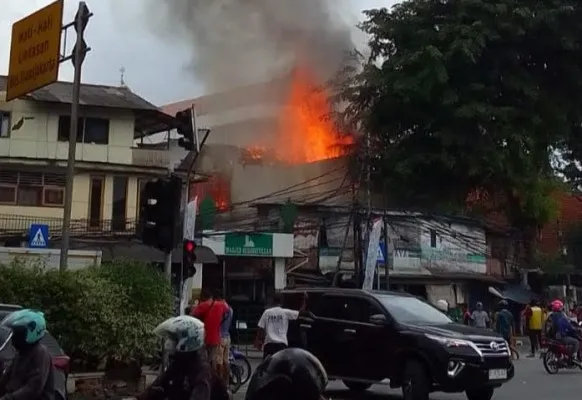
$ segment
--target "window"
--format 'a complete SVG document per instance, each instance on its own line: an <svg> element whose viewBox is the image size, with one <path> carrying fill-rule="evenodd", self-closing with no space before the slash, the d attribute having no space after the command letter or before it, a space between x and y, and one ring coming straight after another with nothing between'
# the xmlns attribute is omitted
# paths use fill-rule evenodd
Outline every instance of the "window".
<svg viewBox="0 0 582 400"><path fill-rule="evenodd" d="M145 185L151 180L147 178L143 178L138 180L138 184L137 201L136 211L137 215L136 216L138 220L140 217L141 204L142 194L143 194L145 189Z"/></svg>
<svg viewBox="0 0 582 400"><path fill-rule="evenodd" d="M10 112L0 111L0 138L8 138L10 137L11 127L11 116Z"/></svg>
<svg viewBox="0 0 582 400"><path fill-rule="evenodd" d="M123 231L126 229L127 209L127 199L128 177L115 176L113 180L112 209L112 219L111 226L113 231Z"/></svg>
<svg viewBox="0 0 582 400"><path fill-rule="evenodd" d="M432 325L453 323L451 319L443 313L431 305L415 297L387 295L379 295L377 297L396 321L402 323L408 323Z"/></svg>
<svg viewBox="0 0 582 400"><path fill-rule="evenodd" d="M103 213L103 204L104 182L104 177L91 177L90 185L89 202L89 223L90 227L100 227L101 225Z"/></svg>
<svg viewBox="0 0 582 400"><path fill-rule="evenodd" d="M84 122L84 129L83 142L90 144L96 144L107 145L109 140L109 120L105 119L97 118L86 118Z"/></svg>
<svg viewBox="0 0 582 400"><path fill-rule="evenodd" d="M109 141L109 134L110 122L108 119L96 118L79 118L77 130L77 142L82 143L107 145ZM58 141L69 141L71 120L70 116L59 116L58 137Z"/></svg>
<svg viewBox="0 0 582 400"><path fill-rule="evenodd" d="M64 204L64 194L65 178L63 174L49 174L22 172L1 171L0 174L0 204L30 206L62 207Z"/></svg>
<svg viewBox="0 0 582 400"><path fill-rule="evenodd" d="M437 235L435 230L434 229L430 229L430 245L432 248L436 248L437 246Z"/></svg>

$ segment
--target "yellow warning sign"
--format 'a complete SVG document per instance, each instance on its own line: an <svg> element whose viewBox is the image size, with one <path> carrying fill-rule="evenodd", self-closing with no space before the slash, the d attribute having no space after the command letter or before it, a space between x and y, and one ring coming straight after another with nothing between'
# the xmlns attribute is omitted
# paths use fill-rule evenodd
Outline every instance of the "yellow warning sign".
<svg viewBox="0 0 582 400"><path fill-rule="evenodd" d="M12 31L8 80L6 94L6 101L22 96L56 81L58 77L64 0L58 0L13 24Z"/></svg>

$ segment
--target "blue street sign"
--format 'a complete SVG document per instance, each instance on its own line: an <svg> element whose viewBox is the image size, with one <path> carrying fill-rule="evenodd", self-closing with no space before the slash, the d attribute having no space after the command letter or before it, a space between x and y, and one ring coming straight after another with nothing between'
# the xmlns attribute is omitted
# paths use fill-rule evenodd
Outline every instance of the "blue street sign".
<svg viewBox="0 0 582 400"><path fill-rule="evenodd" d="M378 254L377 263L382 264L384 264L386 257L385 258L386 251L386 247L384 243L380 241L378 249Z"/></svg>
<svg viewBox="0 0 582 400"><path fill-rule="evenodd" d="M31 224L29 231L28 248L48 248L49 229L49 225L39 224Z"/></svg>

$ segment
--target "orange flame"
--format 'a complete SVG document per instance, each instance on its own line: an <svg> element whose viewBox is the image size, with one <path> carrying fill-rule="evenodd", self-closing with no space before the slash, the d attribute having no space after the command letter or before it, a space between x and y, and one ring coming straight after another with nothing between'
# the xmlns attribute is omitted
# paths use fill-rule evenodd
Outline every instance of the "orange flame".
<svg viewBox="0 0 582 400"><path fill-rule="evenodd" d="M347 151L347 146L353 144L353 138L339 133L330 117L332 109L327 93L322 90L315 90L316 84L311 74L305 68L297 68L294 74L286 104L285 110L279 119L279 129L277 141L277 158L290 163L306 163L335 158L345 155Z"/></svg>

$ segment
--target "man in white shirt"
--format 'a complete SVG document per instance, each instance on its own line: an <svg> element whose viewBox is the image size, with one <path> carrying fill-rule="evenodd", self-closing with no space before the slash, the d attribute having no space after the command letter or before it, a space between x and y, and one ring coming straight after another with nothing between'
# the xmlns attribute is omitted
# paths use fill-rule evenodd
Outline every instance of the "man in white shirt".
<svg viewBox="0 0 582 400"><path fill-rule="evenodd" d="M258 323L258 330L255 345L258 349L263 349L263 359L278 352L279 351L288 347L287 331L288 331L289 322L297 319L301 310L303 312L306 305L306 294L300 311L298 311L281 307L282 299L280 293L275 293L273 297L273 306L264 311Z"/></svg>

